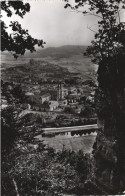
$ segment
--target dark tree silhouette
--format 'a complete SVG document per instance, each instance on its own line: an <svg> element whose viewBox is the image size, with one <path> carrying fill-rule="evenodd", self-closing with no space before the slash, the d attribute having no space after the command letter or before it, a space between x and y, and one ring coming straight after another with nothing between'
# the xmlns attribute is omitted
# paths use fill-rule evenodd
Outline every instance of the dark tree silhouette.
<svg viewBox="0 0 125 196"><path fill-rule="evenodd" d="M96 180L99 179L98 184L102 183L101 188L108 193L117 194L124 189L125 183L125 158L125 125L124 121L125 117L125 101L124 97L125 81L125 64L124 66L125 58L125 23L121 19L121 15L125 9L125 0L76 0L73 6L71 1L66 0L65 8L68 7L77 12L79 12L86 16L86 15L90 15L98 17L98 27L96 31L91 27L87 27L95 33L95 38L87 49L87 53L91 58L93 62L99 64L98 73L98 87L96 93L95 99L98 116L101 127L101 130L97 139L97 145L94 154L97 165ZM117 161L112 162L114 155ZM115 154L111 156L107 154L111 152ZM110 175L109 175L107 171L110 171ZM103 178L102 173L105 173ZM103 163L104 167L101 167ZM105 183L105 187L102 187Z"/></svg>
<svg viewBox="0 0 125 196"><path fill-rule="evenodd" d="M12 53L12 55L16 58L18 58L19 55L24 55L24 54L28 49L30 52L34 52L35 50L35 46L37 45L42 48L45 43L43 40L39 40L32 37L28 32L28 30L23 29L19 23L20 22L15 21L11 21L9 27L12 28L13 33L9 34L7 28L8 30L8 28L5 23L2 19L2 14L1 17L1 51L5 51L6 50ZM22 1L2 1L1 4L1 11L6 13L8 17L11 17L14 13L22 18L23 18L26 13L30 11L30 5L29 3L25 3Z"/></svg>
<svg viewBox="0 0 125 196"><path fill-rule="evenodd" d="M1 143L2 151L2 159L8 155L6 154L9 154L13 147L15 139L16 139L17 136L18 138L17 127L17 113L16 113L17 111L11 106L8 107L4 109L2 109L1 116L2 116L1 119L1 128L2 130L1 135L2 139Z"/></svg>

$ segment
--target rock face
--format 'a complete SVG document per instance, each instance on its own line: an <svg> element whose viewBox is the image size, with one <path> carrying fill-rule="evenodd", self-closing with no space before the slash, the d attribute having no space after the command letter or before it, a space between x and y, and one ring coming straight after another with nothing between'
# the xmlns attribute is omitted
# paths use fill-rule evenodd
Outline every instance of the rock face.
<svg viewBox="0 0 125 196"><path fill-rule="evenodd" d="M117 73L113 72L116 68L111 70L110 75L104 71L104 67L103 70L103 74L99 81L100 87L106 98L107 96L106 105L104 99L100 100L101 111L99 111L99 119L98 123L99 129L94 147L93 153L95 164L94 170L95 174L93 182L99 191L98 194L116 194L114 195L122 194L125 190L125 68L124 64L125 60L125 55L121 55L119 59L118 57ZM108 82L104 83L104 79L106 79L106 77ZM112 68L115 65L111 63ZM100 117L100 114L105 114ZM109 81L111 83L108 85ZM107 108L107 103L109 104ZM113 73L112 75L111 77L111 73Z"/></svg>
<svg viewBox="0 0 125 196"><path fill-rule="evenodd" d="M94 146L94 157L96 161L95 177L95 181L97 185L97 186L102 187L102 191L104 191L109 194L109 193L112 194L113 188L113 179L114 169L117 161L117 157L115 152L114 150L115 146L115 142L108 140L103 133L99 132L97 137L96 142Z"/></svg>
<svg viewBox="0 0 125 196"><path fill-rule="evenodd" d="M107 138L101 131L97 134L96 142L94 145L94 151L93 151L95 162L95 176L94 180L96 185L101 189L102 193L109 194L116 194L121 193L124 191L125 187L125 149L123 145L123 149L124 148L122 152L121 153L123 160L122 158L123 161L117 159L121 159L121 157L119 155L120 151L119 153L117 142ZM118 167L121 166L121 168Z"/></svg>

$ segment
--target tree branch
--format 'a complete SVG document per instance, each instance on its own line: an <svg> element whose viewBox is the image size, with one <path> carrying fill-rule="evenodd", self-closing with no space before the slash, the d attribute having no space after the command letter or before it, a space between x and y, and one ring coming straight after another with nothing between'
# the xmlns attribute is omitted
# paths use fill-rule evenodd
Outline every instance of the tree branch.
<svg viewBox="0 0 125 196"><path fill-rule="evenodd" d="M88 15L92 15L96 17L98 17L102 19L104 18L100 16L93 13L87 11Z"/></svg>
<svg viewBox="0 0 125 196"><path fill-rule="evenodd" d="M120 25L120 10L118 10L118 15L119 23Z"/></svg>
<svg viewBox="0 0 125 196"><path fill-rule="evenodd" d="M16 181L13 179L13 183L15 188L15 190L17 194L17 196L20 196L18 192L18 189Z"/></svg>
<svg viewBox="0 0 125 196"><path fill-rule="evenodd" d="M87 28L92 31L92 32L97 33L97 32L93 30L90 26L87 25Z"/></svg>
<svg viewBox="0 0 125 196"><path fill-rule="evenodd" d="M81 13L85 15L92 15L96 17L98 17L102 19L104 18L96 14L86 11L81 11L74 8L71 9L75 11L73 12ZM85 13L84 14L84 12L85 12Z"/></svg>

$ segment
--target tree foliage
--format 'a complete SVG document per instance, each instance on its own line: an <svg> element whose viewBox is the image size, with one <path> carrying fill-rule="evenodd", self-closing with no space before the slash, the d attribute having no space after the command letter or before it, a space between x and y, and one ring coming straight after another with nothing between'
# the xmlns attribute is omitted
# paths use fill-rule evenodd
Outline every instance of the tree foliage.
<svg viewBox="0 0 125 196"><path fill-rule="evenodd" d="M118 115L123 119L123 111L124 105L123 107L124 88L125 70L124 66L125 52L125 23L121 16L123 15L125 8L125 0L99 0L101 1L95 0L96 1L88 0L76 0L74 5L71 4L70 1L66 0L65 8L70 7L71 9L81 13L85 15L90 15L98 17L98 26L95 33L95 39L91 43L91 44L87 49L87 54L92 57L92 62L99 64L98 71L98 86L95 98L97 111L98 113L98 117L106 120L106 122L109 117L110 121L110 125L113 124L118 128L118 121ZM89 30L93 30L91 26Z"/></svg>
<svg viewBox="0 0 125 196"><path fill-rule="evenodd" d="M18 58L19 55L24 55L24 54L28 49L30 52L34 52L35 50L35 46L37 45L42 48L45 43L43 40L39 40L34 38L29 34L28 30L23 29L18 21L11 21L9 25L9 26L12 30L12 33L9 34L8 32L8 28L5 23L6 22L2 20L2 14L1 17L1 51L5 51L6 50L12 53L12 55L16 58ZM7 14L7 17L11 17L13 14L17 15L22 18L24 17L24 15L30 11L30 5L29 3L25 3L22 1L2 1L1 4L1 10Z"/></svg>
<svg viewBox="0 0 125 196"><path fill-rule="evenodd" d="M120 19L122 11L125 9L125 0L97 0L76 0L74 6L68 2L71 2L67 0L66 0L67 4L66 3L65 8L69 7L73 10L83 13L85 15L90 15L98 17L98 25L97 32L92 29L92 27L88 27L95 33L95 40L93 40L87 50L87 54L91 56L92 57L92 61L97 63L104 59L105 58L119 54L123 49L124 48L125 40L124 36L125 30L125 22L121 22Z"/></svg>
<svg viewBox="0 0 125 196"><path fill-rule="evenodd" d="M2 154L2 158L8 154L9 154L14 145L15 140L18 135L17 130L17 111L11 106L8 107L3 109L2 108L1 117L2 115L1 120L1 128L2 130L1 135L2 139L1 143L2 151L1 149Z"/></svg>
<svg viewBox="0 0 125 196"><path fill-rule="evenodd" d="M91 194L90 190L85 187L85 183L89 176L88 174L92 165L91 158L89 155L85 155L82 151L77 152L77 153L65 150L61 152L55 153L53 149L49 148L46 150L44 149L44 145L41 144L38 150L33 149L31 150L28 145L23 145L23 150L20 144L20 148L16 149L14 153L17 158L15 160L14 156L11 156L11 161L13 165L9 171L10 179L14 179L19 195L37 195L42 196L47 195L51 196L52 195L56 196L61 195L73 195ZM2 193L6 195L9 193L9 190L12 192L15 188L10 185L14 182L6 177L6 182L2 188ZM18 155L17 153L18 150ZM11 190L10 189L11 186Z"/></svg>
<svg viewBox="0 0 125 196"><path fill-rule="evenodd" d="M87 49L87 53L91 58L93 62L98 64L98 86L95 95L95 103L99 119L103 122L102 130L99 131L106 137L106 142L110 141L115 141L115 147L114 152L116 153L117 161L114 167L112 181L110 178L109 182L106 182L111 188L112 185L112 193L118 194L119 192L124 190L125 184L124 173L125 175L125 162L124 158L125 152L125 125L124 121L125 117L125 106L124 108L125 101L124 97L125 81L125 64L124 66L125 58L125 19L121 17L123 15L125 8L125 0L76 0L74 6L70 1L66 0L65 8L70 7L71 9L81 13L85 15L90 15L98 17L98 26L96 29L96 31L89 27L90 30L94 31L95 35L95 39L91 43L91 44ZM96 159L95 157L97 170L101 170L96 178L101 180L105 184L105 179L101 177L102 169L100 160L105 161L100 157L104 155L102 149L97 146L95 154L99 151L98 157ZM105 165L104 171L108 177L106 170L107 169ZM97 145L101 141L98 136ZM109 150L107 145L105 155ZM108 159L105 159L109 164Z"/></svg>
<svg viewBox="0 0 125 196"><path fill-rule="evenodd" d="M21 85L17 84L19 85L15 85L12 83L4 82L2 81L1 89L2 93L2 95L5 99L9 105L15 105L19 104L24 103L26 102L26 98L25 94L22 90Z"/></svg>

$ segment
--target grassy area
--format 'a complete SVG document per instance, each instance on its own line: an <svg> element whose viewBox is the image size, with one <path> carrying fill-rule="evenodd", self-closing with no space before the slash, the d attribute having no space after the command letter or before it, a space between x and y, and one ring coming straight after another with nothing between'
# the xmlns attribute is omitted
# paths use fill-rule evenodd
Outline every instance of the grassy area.
<svg viewBox="0 0 125 196"><path fill-rule="evenodd" d="M79 137L70 137L65 135L61 135L49 138L50 137L44 137L44 138L40 135L35 138L40 139L38 140L43 141L43 143L48 145L48 146L53 148L57 151L59 151L63 150L63 148L77 152L77 151L81 150L85 153L89 153L92 152L92 147L94 143L96 136L92 135L83 136Z"/></svg>

